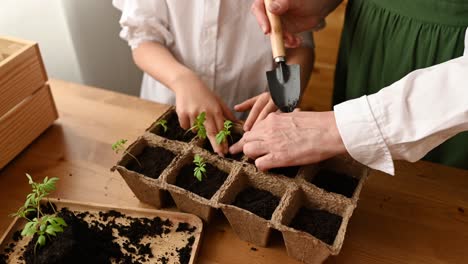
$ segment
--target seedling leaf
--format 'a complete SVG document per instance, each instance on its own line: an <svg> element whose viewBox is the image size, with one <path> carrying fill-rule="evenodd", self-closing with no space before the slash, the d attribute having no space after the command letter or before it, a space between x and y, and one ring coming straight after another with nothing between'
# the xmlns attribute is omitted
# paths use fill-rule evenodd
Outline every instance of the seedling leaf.
<svg viewBox="0 0 468 264"><path fill-rule="evenodd" d="M206 165L204 160L200 155L196 154L193 161L195 165L194 172L194 177L198 179L201 182L206 173L206 169L205 167Z"/></svg>
<svg viewBox="0 0 468 264"><path fill-rule="evenodd" d="M202 139L206 139L207 135L206 129L204 125L204 123L206 119L206 114L205 112L201 112L196 118L195 123L187 132L195 129L197 132L197 136Z"/></svg>
<svg viewBox="0 0 468 264"><path fill-rule="evenodd" d="M231 130L233 122L229 120L225 120L223 130L219 131L219 132L216 136L216 141L218 145L219 145L226 141L228 136L232 135L231 134Z"/></svg>
<svg viewBox="0 0 468 264"><path fill-rule="evenodd" d="M167 122L167 120L163 119L162 119L157 122L155 123L158 125L162 126L164 131L164 133L166 133L168 129Z"/></svg>

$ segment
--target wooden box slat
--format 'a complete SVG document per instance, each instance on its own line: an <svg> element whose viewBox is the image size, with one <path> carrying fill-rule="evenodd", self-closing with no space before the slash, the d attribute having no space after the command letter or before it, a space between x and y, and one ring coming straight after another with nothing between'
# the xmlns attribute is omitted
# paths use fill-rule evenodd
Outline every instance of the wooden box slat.
<svg viewBox="0 0 468 264"><path fill-rule="evenodd" d="M0 118L26 98L45 85L47 80L47 76L37 43L5 37L0 37Z"/></svg>
<svg viewBox="0 0 468 264"><path fill-rule="evenodd" d="M52 96L50 86L46 85L25 99L4 115L0 117L0 148L0 169L2 168L40 135L59 117Z"/></svg>

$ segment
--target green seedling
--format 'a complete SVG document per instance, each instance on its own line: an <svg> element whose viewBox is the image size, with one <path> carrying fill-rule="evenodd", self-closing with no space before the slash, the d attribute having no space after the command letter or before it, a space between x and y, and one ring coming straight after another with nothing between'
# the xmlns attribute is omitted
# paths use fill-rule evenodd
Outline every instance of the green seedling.
<svg viewBox="0 0 468 264"><path fill-rule="evenodd" d="M167 120L163 119L162 119L158 121L157 120L156 125L160 125L163 129L165 134L167 132L168 128L167 124Z"/></svg>
<svg viewBox="0 0 468 264"><path fill-rule="evenodd" d="M195 130L193 129L197 130L197 136L202 139L206 139L207 135L206 129L204 125L204 123L206 119L206 114L205 112L201 112L196 118L195 124L187 131Z"/></svg>
<svg viewBox="0 0 468 264"><path fill-rule="evenodd" d="M231 136L231 129L233 124L232 121L228 120L227 119L224 123L224 127L216 136L216 141L218 145L219 145L226 141L228 136Z"/></svg>
<svg viewBox="0 0 468 264"><path fill-rule="evenodd" d="M205 162L203 158L197 154L194 157L193 163L195 164L194 173L194 177L198 179L201 182L206 173L206 166Z"/></svg>
<svg viewBox="0 0 468 264"><path fill-rule="evenodd" d="M121 151L122 151L130 156L138 163L141 168L143 167L142 165L136 157L132 154L126 150L125 145L126 144L128 140L124 139L121 139L112 144L112 150L117 154Z"/></svg>
<svg viewBox="0 0 468 264"><path fill-rule="evenodd" d="M27 195L25 203L16 213L12 214L12 216L26 219L28 221L21 233L22 236L32 236L37 235L37 239L34 251L35 253L37 246L46 246L46 242L51 239L51 236L55 236L59 233L63 232L63 228L67 226L67 225L63 218L57 216L54 206L48 201L54 212L52 215L46 214L41 211L41 201L47 197L50 193L56 189L55 183L60 179L56 178L51 178L45 177L42 183L38 183L34 182L29 174L26 174L33 191ZM34 218L31 217L32 214Z"/></svg>

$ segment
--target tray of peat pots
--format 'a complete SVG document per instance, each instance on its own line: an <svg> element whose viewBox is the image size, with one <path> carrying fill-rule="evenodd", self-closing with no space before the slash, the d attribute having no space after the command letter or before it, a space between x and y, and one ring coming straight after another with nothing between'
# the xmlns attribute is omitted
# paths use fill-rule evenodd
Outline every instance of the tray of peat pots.
<svg viewBox="0 0 468 264"><path fill-rule="evenodd" d="M189 214L148 209L114 207L87 203L50 199L46 197L55 187L56 178L46 179L42 182L35 183L28 175L33 192L27 196L25 204L18 211L14 220L0 240L0 263L53 264L76 264L80 263L94 264L117 263L194 263L196 258L202 233L203 223L198 217Z"/></svg>
<svg viewBox="0 0 468 264"><path fill-rule="evenodd" d="M169 170L165 178L167 185L167 189L170 193L178 208L182 211L195 214L209 223L218 207L218 202L220 191L226 184L239 170L241 166L233 163L216 155L211 155L205 151L197 147L193 147L173 166Z"/></svg>
<svg viewBox="0 0 468 264"><path fill-rule="evenodd" d="M272 230L270 221L278 212L279 204L286 198L285 194L289 188L296 188L296 184L288 184L277 177L273 177L260 172L256 172L255 170L243 169L234 177L229 180L226 186L222 191L219 199L220 207L228 220L235 233L243 240L261 247L266 247Z"/></svg>
<svg viewBox="0 0 468 264"><path fill-rule="evenodd" d="M181 157L186 150L187 146L163 138L151 136L151 134L146 134L136 140L136 141L126 149L121 145L119 149L123 149L124 155L122 158L112 170L117 170L121 175L127 184L140 201L150 204L157 208L161 208L165 206L167 199L167 193L164 189L165 184L163 178L168 172L167 168L173 166Z"/></svg>

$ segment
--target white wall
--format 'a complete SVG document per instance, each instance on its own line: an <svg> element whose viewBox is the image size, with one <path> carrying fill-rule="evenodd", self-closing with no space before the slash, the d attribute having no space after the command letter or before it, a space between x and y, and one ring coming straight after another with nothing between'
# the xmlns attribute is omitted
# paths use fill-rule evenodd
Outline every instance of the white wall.
<svg viewBox="0 0 468 264"><path fill-rule="evenodd" d="M118 22L121 13L112 7L111 0L0 0L0 35L5 35L27 39L39 42L41 50L49 77L61 79L138 95L141 79L141 73L133 64L130 51L126 43L119 39L118 34L120 29Z"/></svg>

